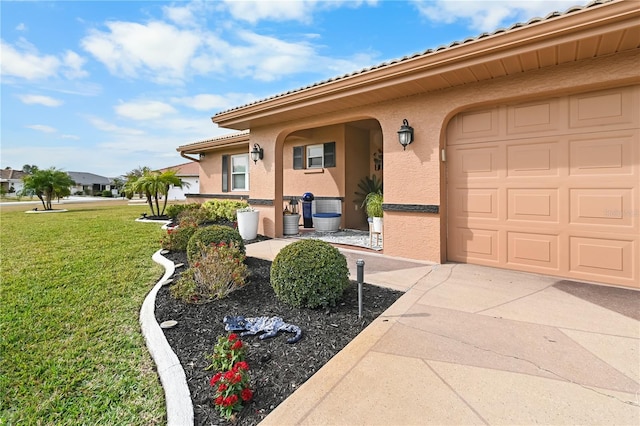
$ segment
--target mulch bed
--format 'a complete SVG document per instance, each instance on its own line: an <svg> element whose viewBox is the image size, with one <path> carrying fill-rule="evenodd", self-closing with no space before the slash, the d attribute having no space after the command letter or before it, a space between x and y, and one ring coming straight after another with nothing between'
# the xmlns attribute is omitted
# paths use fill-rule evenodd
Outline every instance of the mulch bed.
<svg viewBox="0 0 640 426"><path fill-rule="evenodd" d="M357 282L352 282L338 306L327 309L296 309L277 300L269 282L271 261L248 257L246 261L251 274L247 285L224 299L201 305L191 305L176 300L170 295L168 285L159 291L156 301L156 319L160 322L176 319L178 326L165 330L166 337L184 368L194 407L195 425L256 425L345 346L369 324L401 296L401 292L366 284L363 285L363 319L358 319ZM235 424L219 416L213 405L214 389L208 383L214 372L205 370L210 364L209 356L219 335L227 335L222 320L225 315L264 316L279 316L289 323L297 325L303 329L303 339L292 345L285 341L294 334L280 332L275 338L262 340L255 336L246 336L241 339L248 347L246 360L250 367L251 386L254 390L254 399L239 412ZM187 263L185 253L170 253L165 256L177 263ZM178 268L175 279L184 268Z"/></svg>

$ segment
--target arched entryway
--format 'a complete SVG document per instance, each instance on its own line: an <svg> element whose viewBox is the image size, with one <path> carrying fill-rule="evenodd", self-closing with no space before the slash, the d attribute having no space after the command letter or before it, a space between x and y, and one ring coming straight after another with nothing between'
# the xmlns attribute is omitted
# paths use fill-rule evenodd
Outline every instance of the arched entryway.
<svg viewBox="0 0 640 426"><path fill-rule="evenodd" d="M281 149L275 150L282 153L280 173L282 178L276 180L276 190L282 201L282 211L286 208L291 197L300 198L304 192L312 192L317 199L336 199L341 201L342 209L341 228L368 230L366 214L362 208L362 200L358 193L358 184L365 178L375 175L381 182L383 178L383 147L381 126L377 120L369 118L348 121L292 130L277 139Z"/></svg>

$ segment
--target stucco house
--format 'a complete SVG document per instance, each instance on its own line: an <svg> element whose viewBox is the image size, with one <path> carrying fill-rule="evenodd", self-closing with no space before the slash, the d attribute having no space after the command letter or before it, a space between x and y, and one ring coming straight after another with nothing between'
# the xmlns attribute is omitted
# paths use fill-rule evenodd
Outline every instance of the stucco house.
<svg viewBox="0 0 640 426"><path fill-rule="evenodd" d="M260 233L274 237L283 236L282 210L288 198L310 191L318 198L340 199L342 206L342 228L361 227L366 219L354 199L358 181L375 173L384 181L384 254L436 262L463 262L552 275L568 279L640 288L640 9L636 1L600 1L406 57L215 114L211 120L221 127L238 130L237 134L177 147L182 156L199 162L200 193L188 196L192 201L244 197L261 211ZM413 128L413 142L405 147L399 143L399 130ZM254 164L248 152L255 148L263 154Z"/></svg>
<svg viewBox="0 0 640 426"><path fill-rule="evenodd" d="M24 186L23 179L26 174L20 170L15 170L10 168L0 169L0 186L4 192L9 193L15 193L22 190Z"/></svg>
<svg viewBox="0 0 640 426"><path fill-rule="evenodd" d="M176 176L180 178L185 184L183 188L175 187L172 185L168 193L168 200L186 200L187 196L186 194L193 193L199 193L199 166L198 162L193 161L181 164L157 170L161 173L169 170L173 170L176 172Z"/></svg>
<svg viewBox="0 0 640 426"><path fill-rule="evenodd" d="M93 195L100 194L105 190L110 190L112 182L110 178L86 172L73 172L71 171L67 173L76 184L71 189L71 194L81 193L84 195Z"/></svg>

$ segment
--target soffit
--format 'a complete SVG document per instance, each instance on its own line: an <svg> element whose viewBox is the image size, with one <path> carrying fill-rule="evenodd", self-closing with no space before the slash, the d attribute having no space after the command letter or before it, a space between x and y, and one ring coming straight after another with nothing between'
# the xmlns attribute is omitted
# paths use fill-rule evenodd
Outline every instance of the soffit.
<svg viewBox="0 0 640 426"><path fill-rule="evenodd" d="M615 1L571 10L564 15L553 14L543 20L517 25L507 30L452 44L448 47L419 54L386 64L234 109L216 114L211 120L221 127L242 130L386 101L394 99L512 75L556 65L609 55L628 50L637 49L640 45L640 9L634 1Z"/></svg>

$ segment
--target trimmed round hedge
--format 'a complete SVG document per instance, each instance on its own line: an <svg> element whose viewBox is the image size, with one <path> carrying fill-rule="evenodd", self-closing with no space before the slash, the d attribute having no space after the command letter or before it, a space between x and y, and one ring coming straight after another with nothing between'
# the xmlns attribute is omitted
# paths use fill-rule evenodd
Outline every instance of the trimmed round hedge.
<svg viewBox="0 0 640 426"><path fill-rule="evenodd" d="M279 252L272 263L270 277L271 286L280 300L295 307L303 307L312 308L334 306L342 296L344 291L349 285L349 273L345 256L337 249L326 242L318 240L300 240L285 247Z"/></svg>
<svg viewBox="0 0 640 426"><path fill-rule="evenodd" d="M198 243L201 243L208 247L212 243L218 244L222 242L229 244L234 243L234 246L245 255L246 251L243 240L238 231L227 226L219 225L211 225L209 226L198 228L195 233L191 236L187 245L187 257L190 263L193 263L195 257L199 254Z"/></svg>

